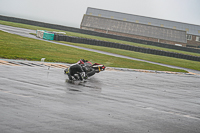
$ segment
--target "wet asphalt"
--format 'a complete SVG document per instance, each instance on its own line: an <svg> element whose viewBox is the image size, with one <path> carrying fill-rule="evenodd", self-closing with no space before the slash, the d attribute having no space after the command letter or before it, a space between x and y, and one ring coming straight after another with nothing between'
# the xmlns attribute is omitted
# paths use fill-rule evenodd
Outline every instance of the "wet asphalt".
<svg viewBox="0 0 200 133"><path fill-rule="evenodd" d="M143 133L147 132L158 133L200 133L200 92L199 87L200 75L150 73L127 71L107 70L94 75L85 82L80 83L76 82L74 84L67 82L67 77L63 72L64 68L30 65L25 65L30 63L23 62L25 63L19 66L0 64L0 128L2 133L21 133L25 132L36 133L40 132L43 133L64 133L68 132L87 133Z"/></svg>
<svg viewBox="0 0 200 133"><path fill-rule="evenodd" d="M64 133L68 132L85 133L147 133L200 133L200 92L199 88L200 84L200 75L177 74L157 73L149 73L133 71L122 71L111 69L96 74L85 82L80 83L76 82L74 84L67 82L67 77L63 72L65 68L57 65L55 67L46 65L42 65L35 62L17 61L11 63L0 63L0 132L5 133L40 133ZM29 31L25 29L21 34L27 37L35 37L27 33L34 31ZM12 29L7 29L7 32L17 32Z"/></svg>

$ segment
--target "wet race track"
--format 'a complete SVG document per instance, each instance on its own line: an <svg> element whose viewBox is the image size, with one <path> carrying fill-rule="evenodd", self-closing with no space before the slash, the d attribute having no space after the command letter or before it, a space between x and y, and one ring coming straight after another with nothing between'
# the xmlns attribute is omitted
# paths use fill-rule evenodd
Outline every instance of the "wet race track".
<svg viewBox="0 0 200 133"><path fill-rule="evenodd" d="M50 63L23 61L0 59L0 133L69 133L157 133L200 133L200 72L186 69L192 73L188 74L178 73L164 73L153 71L135 71L126 70L120 71L109 67L106 71L96 74L85 82L72 84L66 81L67 77L63 71L69 64ZM28 33L35 33L35 31L21 28L16 28L8 26L0 25L0 30L10 33L41 40ZM55 42L48 41L56 44L68 46L111 55L110 53ZM138 59L112 54L114 56L136 60ZM154 62L144 61L150 63ZM164 64L158 64L165 66ZM167 65L169 67L175 67Z"/></svg>
<svg viewBox="0 0 200 133"><path fill-rule="evenodd" d="M34 133L56 133L76 132L87 133L141 133L200 133L200 92L199 88L200 84L200 75L175 74L157 73L150 73L131 71L119 71L111 69L96 74L85 82L79 84L77 83L73 84L66 81L67 77L63 72L64 68L59 65L48 67L48 64L45 65L37 62L19 61L12 61L7 60L0 63L0 128L2 133L25 133L29 132Z"/></svg>

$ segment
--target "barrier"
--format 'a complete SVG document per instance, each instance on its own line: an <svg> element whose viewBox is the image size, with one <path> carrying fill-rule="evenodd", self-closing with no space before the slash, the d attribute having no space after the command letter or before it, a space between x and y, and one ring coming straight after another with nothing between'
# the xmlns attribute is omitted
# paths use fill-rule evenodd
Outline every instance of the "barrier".
<svg viewBox="0 0 200 133"><path fill-rule="evenodd" d="M52 33L44 32L43 37L43 39L50 40L54 40L54 33Z"/></svg>
<svg viewBox="0 0 200 133"><path fill-rule="evenodd" d="M76 42L76 38L75 37L71 37L71 42L75 43Z"/></svg>
<svg viewBox="0 0 200 133"><path fill-rule="evenodd" d="M84 42L85 44L89 44L89 39L84 39L85 41Z"/></svg>
<svg viewBox="0 0 200 133"><path fill-rule="evenodd" d="M36 37L41 38L43 38L44 32L46 31L42 30L36 30Z"/></svg>
<svg viewBox="0 0 200 133"><path fill-rule="evenodd" d="M56 38L54 38L54 33L53 32L49 32L42 30L36 30L36 37L48 40L56 40Z"/></svg>
<svg viewBox="0 0 200 133"><path fill-rule="evenodd" d="M114 48L122 49L139 52L151 54L166 56L171 57L179 58L196 61L200 61L200 57L196 56L187 55L183 54L170 52L159 50L146 48L138 47L130 45L123 44L111 42L102 41L98 40L83 38L68 36L61 34L54 33L50 32L46 32L42 30L37 30L37 35L35 36L49 40L64 41L76 43L80 43L92 45L101 46L109 47ZM148 44L152 44L152 42L147 42ZM156 45L158 44L160 43L156 43ZM139 42L141 41L136 40ZM180 48L182 48L181 46Z"/></svg>
<svg viewBox="0 0 200 133"><path fill-rule="evenodd" d="M58 34L54 34L54 40L58 41L59 34L58 36Z"/></svg>
<svg viewBox="0 0 200 133"><path fill-rule="evenodd" d="M171 57L180 58L189 60L200 61L200 57L190 56L192 55L186 55L178 53L169 52L160 50L146 48L138 47L130 45L123 44L111 42L102 41L98 40L83 38L68 36L60 34L54 34L54 40L63 41L71 42L76 43L82 43L91 45L102 46L114 48L123 49L133 51L145 53L159 55ZM150 44L153 42L147 42ZM158 42L157 44L159 44Z"/></svg>
<svg viewBox="0 0 200 133"><path fill-rule="evenodd" d="M89 39L89 44L92 45L96 45L95 41L91 39Z"/></svg>
<svg viewBox="0 0 200 133"><path fill-rule="evenodd" d="M63 35L59 35L58 37L58 41L64 41Z"/></svg>
<svg viewBox="0 0 200 133"><path fill-rule="evenodd" d="M114 43L114 48L119 48L120 44L118 43Z"/></svg>

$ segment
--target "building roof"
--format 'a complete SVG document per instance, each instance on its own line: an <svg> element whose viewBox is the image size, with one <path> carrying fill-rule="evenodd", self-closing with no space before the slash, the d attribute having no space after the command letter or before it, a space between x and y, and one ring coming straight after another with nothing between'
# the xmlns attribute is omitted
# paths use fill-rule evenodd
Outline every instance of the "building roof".
<svg viewBox="0 0 200 133"><path fill-rule="evenodd" d="M148 17L136 15L123 13L112 11L105 10L101 9L99 9L88 7L87 11L86 12L87 15L97 16L106 18L110 18L124 21L131 22L135 22L137 23L150 25L155 26L168 28L173 29L182 30L187 32L187 34L197 35L200 36L200 25L189 24L180 22L173 21L160 19Z"/></svg>

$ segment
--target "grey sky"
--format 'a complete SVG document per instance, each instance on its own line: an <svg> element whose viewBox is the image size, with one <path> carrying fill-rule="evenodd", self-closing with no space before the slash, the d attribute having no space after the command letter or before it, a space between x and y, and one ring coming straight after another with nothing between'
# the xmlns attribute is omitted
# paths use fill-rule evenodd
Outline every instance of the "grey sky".
<svg viewBox="0 0 200 133"><path fill-rule="evenodd" d="M176 21L181 22L193 24L200 25L200 0L0 0L0 15L16 17L38 21L57 24L79 28L82 20L83 15L86 13L87 7L91 7L96 8L103 9L120 12L138 15L157 18Z"/></svg>

